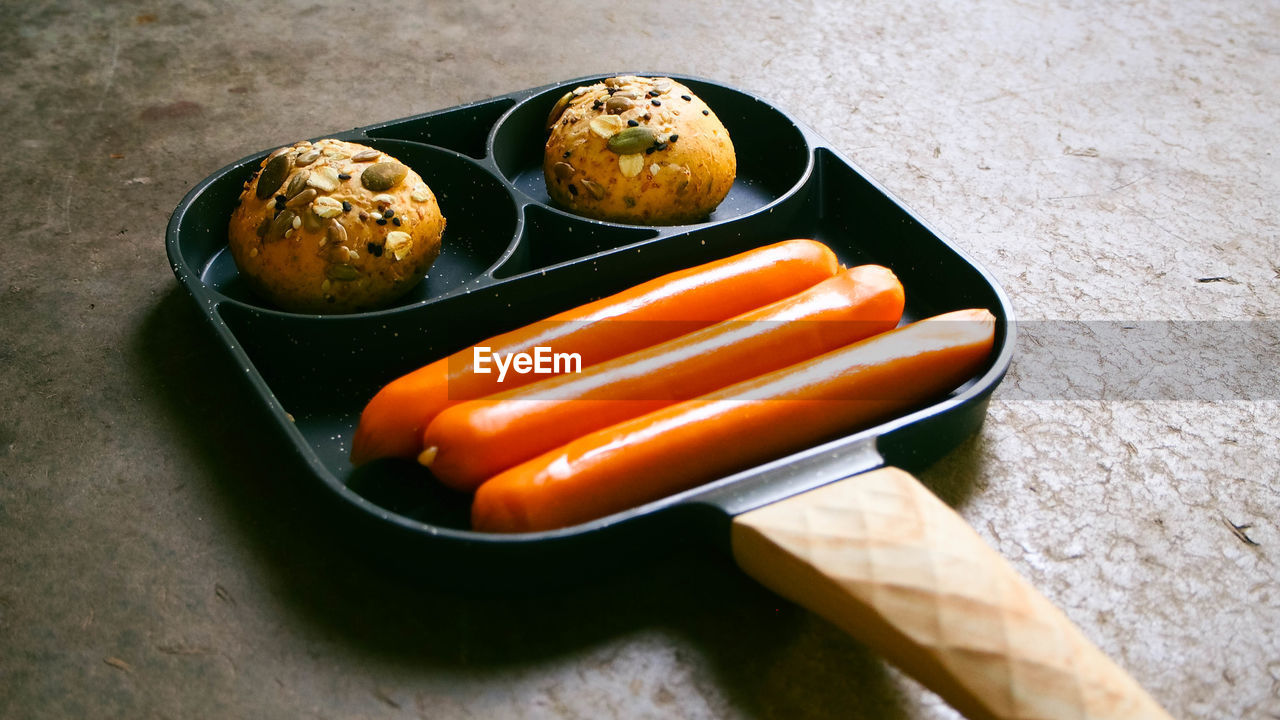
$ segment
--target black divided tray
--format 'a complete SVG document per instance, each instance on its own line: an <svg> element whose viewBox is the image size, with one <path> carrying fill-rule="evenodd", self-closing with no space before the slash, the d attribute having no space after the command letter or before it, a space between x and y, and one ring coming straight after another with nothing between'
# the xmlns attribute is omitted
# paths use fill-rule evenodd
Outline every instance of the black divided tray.
<svg viewBox="0 0 1280 720"><path fill-rule="evenodd" d="M377 147L412 167L435 192L448 223L441 256L420 285L391 308L362 314L321 316L287 313L254 296L240 277L227 249L227 224L239 191L271 147L218 170L188 193L171 217L165 242L174 273L194 299L320 492L327 495L350 525L346 529L385 559L440 570L500 572L511 581L586 561L615 560L624 549L647 551L708 530L717 543L727 541L726 522L736 512L885 463L919 470L977 430L983 419L989 394L1005 373L1012 351L1012 317L1007 299L993 279L811 131L768 102L713 81L663 73L634 73L674 77L707 101L726 126L738 152L738 176L727 198L704 223L664 227L622 225L579 218L552 205L543 184L541 162L547 112L565 91L610 75L580 78L430 113L326 135ZM997 348L985 373L943 400L894 420L693 490L593 522L553 532L512 535L478 533L468 529L469 497L444 490L417 463L385 459L355 470L348 462L349 441L364 403L384 384L410 370L493 335L660 275L787 238L810 237L827 243L846 265L872 262L889 266L907 288L906 321L966 307L987 307L998 319Z"/></svg>

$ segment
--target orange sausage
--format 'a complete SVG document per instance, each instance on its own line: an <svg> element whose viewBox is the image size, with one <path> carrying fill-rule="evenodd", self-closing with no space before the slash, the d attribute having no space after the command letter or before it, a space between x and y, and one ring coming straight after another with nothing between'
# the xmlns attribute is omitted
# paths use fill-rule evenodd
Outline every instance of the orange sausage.
<svg viewBox="0 0 1280 720"><path fill-rule="evenodd" d="M481 342L495 353L531 352L537 346L555 347L558 352L581 354L584 366L618 356L712 324L795 293L836 274L840 264L829 248L813 240L788 240L657 278L616 294ZM496 374L473 373L471 347L397 378L377 393L364 409L352 441L351 461L357 465L382 457L416 458L422 450L422 434L430 420L448 405L530 382L540 377L510 374L500 386Z"/></svg>
<svg viewBox="0 0 1280 720"><path fill-rule="evenodd" d="M905 304L902 285L889 269L876 265L854 267L795 295L706 328L587 368L580 373L563 375L451 407L440 413L426 428L421 459L441 482L458 490L473 491L487 478L587 433L813 357L897 326Z"/></svg>
<svg viewBox="0 0 1280 720"><path fill-rule="evenodd" d="M842 433L902 413L962 384L983 367L993 347L995 318L985 310L961 310L905 326L818 357L591 433L495 476L478 488L472 508L472 527L487 532L525 532L565 527L639 505L812 445Z"/></svg>

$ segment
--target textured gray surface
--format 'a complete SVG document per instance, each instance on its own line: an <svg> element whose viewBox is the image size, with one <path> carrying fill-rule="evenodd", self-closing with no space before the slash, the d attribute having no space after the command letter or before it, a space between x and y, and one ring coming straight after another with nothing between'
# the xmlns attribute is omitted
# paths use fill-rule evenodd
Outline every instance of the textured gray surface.
<svg viewBox="0 0 1280 720"><path fill-rule="evenodd" d="M299 470L238 424L254 406L220 390L233 373L171 275L163 251L164 222L188 188L227 162L272 145L609 69L649 67L713 78L769 98L810 125L998 276L1023 319L1222 320L1268 328L1280 304L1280 169L1274 150L1280 143L1280 9L1273 3L988 3L953 11L934 3L739 3L719 9L686 4L391 3L351 10L298 3L153 3L0 3L0 119L7 131L6 231L0 261L0 717L744 717L952 717L951 710L825 624L756 588L713 552L695 549L573 589L525 597L467 596L366 571L344 547L341 528L316 527ZM1015 364L980 433L922 477L1179 718L1280 718L1280 528L1280 404L1273 388L1257 383L1221 401L1058 396L1037 389L1039 366Z"/></svg>

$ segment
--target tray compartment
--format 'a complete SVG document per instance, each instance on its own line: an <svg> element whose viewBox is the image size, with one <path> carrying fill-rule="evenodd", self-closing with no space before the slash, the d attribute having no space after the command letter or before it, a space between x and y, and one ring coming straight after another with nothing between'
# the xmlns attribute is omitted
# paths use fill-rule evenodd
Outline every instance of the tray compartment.
<svg viewBox="0 0 1280 720"><path fill-rule="evenodd" d="M1003 303L982 272L940 244L928 228L829 151L821 151L820 170L772 212L728 224L717 224L569 263L476 293L496 300L498 305L547 307L539 316L593 299L676 268L686 267L788 237L811 237L827 243L846 265L877 263L902 271L908 289L905 317L915 319L969 306L988 307L1004 322ZM879 426L828 439L823 448L802 452L797 456L834 452L858 443L878 444L887 460L919 470L973 433L983 420L990 387L1002 372L1008 350L999 343L983 376L952 392L947 399ZM473 535L467 531L469 497L441 491L426 470L406 461L385 460L351 472L341 462L332 468L349 488L374 503L428 513L411 519ZM620 521L662 514L686 504L714 503L726 487L756 475L751 471L588 524L592 529L607 532ZM472 329L477 337L485 337L522 323L500 315L481 313ZM555 297L528 296L550 288L562 289ZM448 351L465 347L475 340L468 339ZM940 412L937 405L950 403L948 412ZM921 254L930 256L930 262L921 262Z"/></svg>
<svg viewBox="0 0 1280 720"><path fill-rule="evenodd" d="M481 164L455 151L405 141L359 137L349 138L391 154L420 174L436 196L447 222L441 257L433 264L424 279L391 307L403 307L446 295L469 283L488 281L488 272L512 252L519 235L520 217L510 190ZM199 268L200 281L224 298L267 309L276 309L270 303L254 294L240 275L227 246L227 222L243 183L250 178L264 153L224 174L202 191L184 218L182 254L188 265Z"/></svg>
<svg viewBox="0 0 1280 720"><path fill-rule="evenodd" d="M704 222L689 227L732 220L760 210L777 201L802 182L811 161L811 152L804 134L794 121L776 108L742 92L697 79L667 75L687 86L710 106L725 125L734 144L738 164L736 180L724 201ZM543 150L547 136L545 125L548 112L565 92L581 85L588 85L613 75L600 75L559 84L541 89L520 103L498 121L490 141L493 162L507 182L532 201L570 217L577 217L553 204L546 190L542 169ZM640 75L663 75L659 73L634 73Z"/></svg>

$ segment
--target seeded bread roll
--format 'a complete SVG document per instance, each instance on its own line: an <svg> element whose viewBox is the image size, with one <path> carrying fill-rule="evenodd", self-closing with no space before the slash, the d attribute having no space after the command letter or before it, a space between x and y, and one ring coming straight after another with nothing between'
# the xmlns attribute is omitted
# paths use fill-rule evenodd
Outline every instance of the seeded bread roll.
<svg viewBox="0 0 1280 720"><path fill-rule="evenodd" d="M736 175L736 158L729 134L711 109L685 86L670 79L618 76L565 93L552 109L548 119L550 135L546 143L543 168L548 193L554 202L576 214L622 223L656 225L691 223L705 219L727 195Z"/></svg>
<svg viewBox="0 0 1280 720"><path fill-rule="evenodd" d="M284 310L313 313L344 313L374 309L387 304L412 289L439 255L445 222L435 197L419 175L389 155L361 144L325 139L314 143L302 142L276 150L263 161L257 174L245 185L229 226L229 247L238 269L255 291Z"/></svg>

